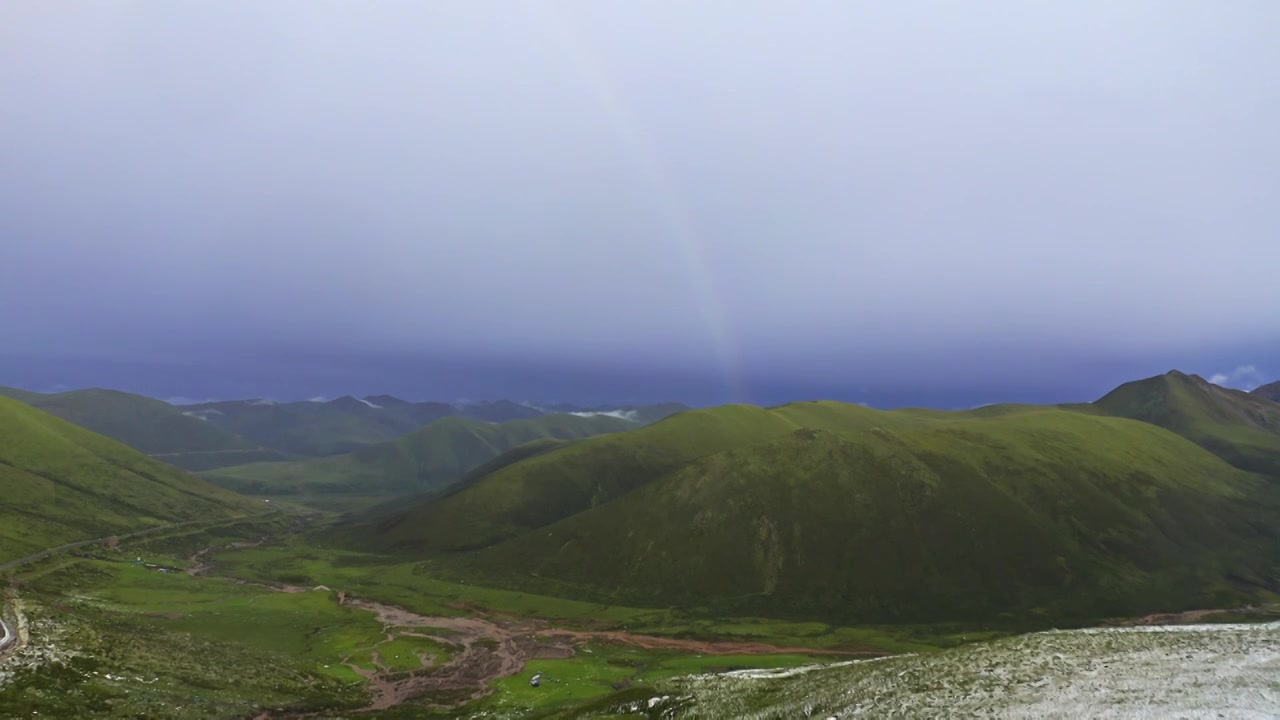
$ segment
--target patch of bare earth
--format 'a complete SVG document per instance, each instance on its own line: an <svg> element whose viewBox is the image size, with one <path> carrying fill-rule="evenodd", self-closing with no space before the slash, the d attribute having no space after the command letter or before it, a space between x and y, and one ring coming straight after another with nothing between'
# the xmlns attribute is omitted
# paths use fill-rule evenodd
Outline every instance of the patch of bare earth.
<svg viewBox="0 0 1280 720"><path fill-rule="evenodd" d="M573 630L548 627L546 622L516 618L489 619L482 617L426 616L392 605L354 597L338 591L338 603L373 613L383 625L386 641L405 636L424 637L458 649L448 661L435 666L424 661L421 670L395 672L383 666L374 647L374 669L347 663L349 667L366 680L371 694L370 703L354 712L385 710L412 700L446 699L433 706L449 709L492 693L491 681L520 673L531 658L573 658L576 645L590 641L626 644L646 649L664 649L711 655L796 653L813 655L874 656L885 654L874 650L815 650L811 648L782 647L761 643L704 641L633 634L628 632ZM292 586L263 585L286 593L309 590ZM284 711L260 715L263 720L291 716Z"/></svg>

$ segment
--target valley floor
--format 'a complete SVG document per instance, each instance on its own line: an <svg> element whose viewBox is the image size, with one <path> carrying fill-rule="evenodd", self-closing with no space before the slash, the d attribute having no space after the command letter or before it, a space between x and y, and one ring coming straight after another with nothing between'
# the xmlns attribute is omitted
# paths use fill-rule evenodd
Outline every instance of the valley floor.
<svg viewBox="0 0 1280 720"><path fill-rule="evenodd" d="M309 545L300 533L306 525L292 514L280 513L233 525L178 529L121 546L94 546L38 559L9 572L7 623L23 636L0 665L0 716L55 716L213 718L359 717L364 718L812 717L899 716L1102 717L1199 716L1214 707L1230 717L1266 717L1267 708L1280 708L1280 624L1121 628L1008 636L1007 632L931 627L849 628L755 618L707 619L667 610L609 606L442 580L418 563ZM528 683L535 673L543 674L539 688Z"/></svg>

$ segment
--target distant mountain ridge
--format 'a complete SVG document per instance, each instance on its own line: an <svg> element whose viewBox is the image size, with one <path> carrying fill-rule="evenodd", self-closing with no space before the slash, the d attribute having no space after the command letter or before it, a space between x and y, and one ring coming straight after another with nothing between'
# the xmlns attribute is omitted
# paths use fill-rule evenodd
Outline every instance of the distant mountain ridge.
<svg viewBox="0 0 1280 720"><path fill-rule="evenodd" d="M0 394L42 409L64 419L124 443L184 469L200 471L256 462L271 462L339 455L398 438L444 417L461 417L494 424L562 412L509 401L464 403L410 402L386 394L360 398L345 396L331 400L279 402L262 398L175 405L156 399L115 390L89 389L50 394L0 387ZM570 412L612 414L629 413L645 423L686 408L678 404L639 407L573 408Z"/></svg>
<svg viewBox="0 0 1280 720"><path fill-rule="evenodd" d="M461 417L489 423L504 423L516 420L526 420L563 412L505 400L473 403L409 402L387 394L358 398L347 396L322 402L306 401L282 403L260 400L225 401L182 406L184 412L265 446L302 456L327 456L345 454L368 446L391 441L445 417ZM634 412L640 422L649 422L687 408L679 403L656 406L596 409L575 408L573 412L589 413Z"/></svg>
<svg viewBox="0 0 1280 720"><path fill-rule="evenodd" d="M295 462L265 462L222 468L205 473L205 477L224 487L249 494L331 494L386 495L428 492L446 486L509 450L537 441L543 451L567 441L642 427L640 423L607 415L548 414L496 423L460 416L445 417L391 441L367 446L346 454Z"/></svg>

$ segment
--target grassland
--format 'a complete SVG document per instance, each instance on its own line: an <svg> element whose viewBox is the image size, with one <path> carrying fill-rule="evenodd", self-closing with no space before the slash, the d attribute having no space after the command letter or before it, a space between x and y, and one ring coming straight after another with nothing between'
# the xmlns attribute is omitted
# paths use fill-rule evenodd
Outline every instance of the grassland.
<svg viewBox="0 0 1280 720"><path fill-rule="evenodd" d="M295 534L297 519L281 513L233 525L174 532L119 548L102 547L28 564L15 578L31 627L32 641L15 662L0 668L0 717L18 708L48 716L155 717L223 717L320 711L330 718L367 705L377 694L364 676L427 682L463 650L447 631L423 627L391 630L357 603L339 603L338 591L387 601L437 617L443 627L453 619L486 618L497 627L612 629L647 628L682 635L719 633L734 639L772 637L810 643L816 652L837 643L862 642L873 633L745 619L716 630L711 620L690 621L671 611L601 606L434 580L419 567L390 558L313 548ZM789 667L821 660L804 652L773 655L693 654L585 639L572 645L554 644L574 657L533 658L516 673L497 677L484 697L458 708L447 705L466 696L434 691L361 717L450 717L555 711L609 695L630 684L644 685L690 673L745 667ZM225 576L319 588L302 592L280 592L264 585L228 580ZM192 577L182 572L198 551L211 548L199 557L217 575ZM532 693L527 680L535 671L544 673L543 693Z"/></svg>
<svg viewBox="0 0 1280 720"><path fill-rule="evenodd" d="M942 668L963 670L945 688L966 688L972 643L1005 637L1015 628L983 623L849 627L757 617L708 616L694 611L594 603L441 579L428 563L316 545L298 517L280 512L232 525L176 531L119 548L95 547L80 557L60 556L29 565L15 578L34 639L17 662L0 667L0 716L36 711L45 716L200 718L317 713L323 717L348 717L380 695L366 675L394 682L421 680L421 693L358 716L376 718L441 718L610 717L621 707L664 697L654 708L705 717L760 711L760 717L794 717L802 687L822 709L844 697L835 688L889 686L909 708L923 702L920 688L943 687ZM430 689L434 670L455 662L464 650L447 628L454 619L509 628L515 639L565 628L585 635L574 643L553 642L552 648L572 649L572 657L532 657L516 670L494 678L484 696L467 702L469 694ZM688 640L694 648L704 641L764 642L800 650L763 656L639 647L610 640L617 633ZM339 593L393 604L429 622L391 630L358 602L339 603ZM840 657L817 655L823 651L874 649L908 656L864 665L839 665ZM854 669L879 667L884 662L919 673L925 684L894 682L894 673L863 679ZM193 563L208 564L207 575L192 577L180 571ZM308 591L284 593L267 586L283 583ZM539 689L528 686L533 673L543 673ZM784 677L742 671L773 670ZM483 657L484 642L473 641Z"/></svg>
<svg viewBox="0 0 1280 720"><path fill-rule="evenodd" d="M283 582L306 586L323 585L341 588L356 595L380 599L423 615L464 616L477 612L546 619L560 626L623 630L642 634L721 641L754 642L819 650L871 648L894 652L917 651L957 644L965 625L915 625L842 627L820 622L799 622L748 616L720 617L671 608L642 607L577 600L568 597L487 586L463 579L449 580L439 576L433 563L410 561L397 557L316 546L309 535L299 535L278 543L219 553L213 572L263 582ZM977 624L966 626L971 633L983 632ZM1009 631L991 626L988 630L1002 635Z"/></svg>
<svg viewBox="0 0 1280 720"><path fill-rule="evenodd" d="M141 553L149 563L180 567L182 559L135 546L127 552L101 553L98 559L53 559L29 569L19 578L22 601L31 626L32 642L0 671L0 716L210 718L250 716L265 708L287 706L297 711L354 708L368 702L361 678L340 660L381 640L381 627L365 613L342 607L326 592L286 594L218 579L190 577L180 572L163 572L130 562L132 552Z"/></svg>

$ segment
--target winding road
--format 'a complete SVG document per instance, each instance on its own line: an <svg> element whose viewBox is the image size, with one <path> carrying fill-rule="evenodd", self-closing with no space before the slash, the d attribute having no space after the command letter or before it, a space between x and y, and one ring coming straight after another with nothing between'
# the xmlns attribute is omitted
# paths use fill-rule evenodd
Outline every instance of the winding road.
<svg viewBox="0 0 1280 720"><path fill-rule="evenodd" d="M233 524L277 512L277 509L273 508L257 515L211 521L205 520L193 520L156 526L122 534L111 535L103 537L78 541L51 548L23 557L0 563L0 572L15 568L22 565L39 560L54 554L73 550L92 545L106 543L112 541L118 542L173 529L201 524L208 524L212 527L221 524Z"/></svg>
<svg viewBox="0 0 1280 720"><path fill-rule="evenodd" d="M2 652L14 641L15 636L8 625L2 617L0 617L0 628L3 632L0 635L0 652Z"/></svg>

